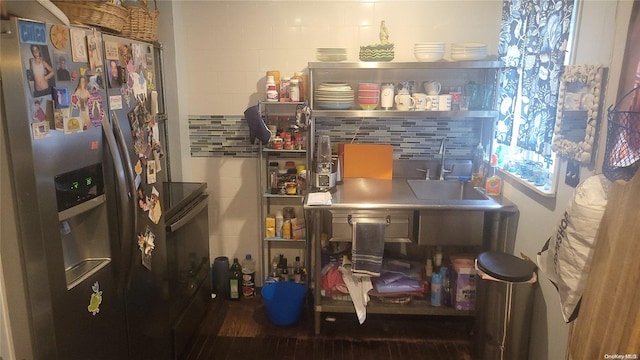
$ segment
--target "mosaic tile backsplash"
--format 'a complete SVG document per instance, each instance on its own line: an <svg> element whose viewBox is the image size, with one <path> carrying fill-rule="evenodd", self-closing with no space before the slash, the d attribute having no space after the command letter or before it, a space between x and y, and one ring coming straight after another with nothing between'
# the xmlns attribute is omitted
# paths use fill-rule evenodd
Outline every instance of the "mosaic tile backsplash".
<svg viewBox="0 0 640 360"><path fill-rule="evenodd" d="M425 160L437 158L441 139L447 136L447 159L470 159L481 137L482 121L478 119L459 119L407 118L403 119L369 118L316 118L316 135L328 134L334 143L348 142L361 143L382 143L394 145L394 160ZM248 125L242 116L194 115L190 115L189 122L190 153L192 157L228 157L249 158L258 156L258 149L250 143Z"/></svg>

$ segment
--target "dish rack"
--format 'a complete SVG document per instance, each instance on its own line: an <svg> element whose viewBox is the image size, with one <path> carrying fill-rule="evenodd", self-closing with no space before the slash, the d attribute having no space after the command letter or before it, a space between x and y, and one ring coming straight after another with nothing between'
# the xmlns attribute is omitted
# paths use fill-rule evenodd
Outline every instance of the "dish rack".
<svg viewBox="0 0 640 360"><path fill-rule="evenodd" d="M640 85L627 93L614 105L610 106L608 109L607 139L603 167L603 174L611 181L621 180L628 181L633 177L640 165L640 111L621 110L620 108L625 99L630 96L633 101L640 95Z"/></svg>

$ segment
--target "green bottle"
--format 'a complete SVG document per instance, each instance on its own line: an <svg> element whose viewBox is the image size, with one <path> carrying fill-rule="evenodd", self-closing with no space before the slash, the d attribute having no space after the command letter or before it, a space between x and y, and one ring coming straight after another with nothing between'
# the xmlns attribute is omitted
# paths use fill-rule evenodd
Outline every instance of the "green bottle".
<svg viewBox="0 0 640 360"><path fill-rule="evenodd" d="M241 290L242 280L242 267L238 260L238 258L234 258L233 263L230 268L229 272L230 294L230 300L239 300L242 294Z"/></svg>

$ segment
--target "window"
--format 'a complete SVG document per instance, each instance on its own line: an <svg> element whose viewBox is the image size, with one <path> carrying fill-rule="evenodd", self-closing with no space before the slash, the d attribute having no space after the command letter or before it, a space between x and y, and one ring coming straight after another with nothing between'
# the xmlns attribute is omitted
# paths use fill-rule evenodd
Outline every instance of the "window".
<svg viewBox="0 0 640 360"><path fill-rule="evenodd" d="M504 0L503 6L502 22L499 43L499 57L504 66L500 79L499 118L496 125L495 146L501 168L532 183L545 194L555 193L555 187L551 180L555 163L555 157L551 150L551 145L554 129L560 79L564 66L569 58L570 40L575 18L574 11L575 0ZM542 178L534 178L536 173Z"/></svg>

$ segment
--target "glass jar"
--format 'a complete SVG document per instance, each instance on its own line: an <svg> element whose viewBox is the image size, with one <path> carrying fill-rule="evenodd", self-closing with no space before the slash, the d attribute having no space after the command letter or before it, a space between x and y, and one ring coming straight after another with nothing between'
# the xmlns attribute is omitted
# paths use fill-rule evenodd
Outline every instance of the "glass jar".
<svg viewBox="0 0 640 360"><path fill-rule="evenodd" d="M290 79L289 95L292 102L298 102L300 101L300 97L299 80L295 78Z"/></svg>

